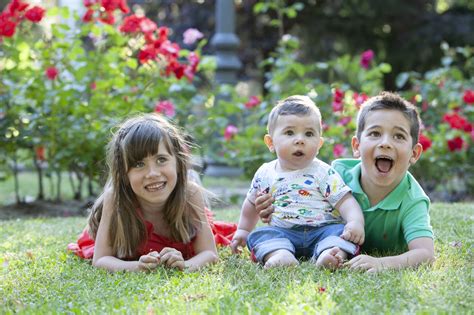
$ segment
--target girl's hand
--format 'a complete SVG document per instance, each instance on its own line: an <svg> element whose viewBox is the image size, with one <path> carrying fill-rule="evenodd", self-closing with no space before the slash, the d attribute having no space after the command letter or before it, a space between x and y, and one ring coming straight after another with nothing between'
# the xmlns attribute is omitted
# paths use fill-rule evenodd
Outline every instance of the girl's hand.
<svg viewBox="0 0 474 315"><path fill-rule="evenodd" d="M139 270L144 271L150 271L157 268L157 267L160 263L160 255L158 252L154 251L142 256L139 259L138 263L139 262L138 266Z"/></svg>
<svg viewBox="0 0 474 315"><path fill-rule="evenodd" d="M344 266L349 267L351 270L364 271L371 273L381 272L384 268L380 258L378 258L366 255L360 255L353 258L344 264Z"/></svg>
<svg viewBox="0 0 474 315"><path fill-rule="evenodd" d="M268 223L271 221L271 217L274 210L274 206L273 205L274 199L270 193L264 193L262 192L257 194L257 197L255 201L255 208L261 219L263 223Z"/></svg>
<svg viewBox="0 0 474 315"><path fill-rule="evenodd" d="M249 232L245 230L241 229L238 229L235 233L231 242L231 247L232 253L236 254L240 254L241 253L241 249L240 248L245 246L246 245L246 241L249 234Z"/></svg>
<svg viewBox="0 0 474 315"><path fill-rule="evenodd" d="M166 247L165 246L160 253L161 259L161 263L168 267L172 268L176 268L180 270L184 270L185 266L185 263L181 252L173 248Z"/></svg>

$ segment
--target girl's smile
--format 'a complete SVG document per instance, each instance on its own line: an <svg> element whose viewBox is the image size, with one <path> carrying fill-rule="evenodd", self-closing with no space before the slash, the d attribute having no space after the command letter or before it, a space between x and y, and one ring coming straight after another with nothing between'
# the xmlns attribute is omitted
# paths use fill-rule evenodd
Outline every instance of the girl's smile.
<svg viewBox="0 0 474 315"><path fill-rule="evenodd" d="M128 175L131 187L136 196L141 208L145 211L149 207L156 210L156 206L161 207L165 205L166 201L175 188L177 180L176 163L176 158L168 152L164 144L160 144L158 151L155 155L148 156L131 167L128 172Z"/></svg>

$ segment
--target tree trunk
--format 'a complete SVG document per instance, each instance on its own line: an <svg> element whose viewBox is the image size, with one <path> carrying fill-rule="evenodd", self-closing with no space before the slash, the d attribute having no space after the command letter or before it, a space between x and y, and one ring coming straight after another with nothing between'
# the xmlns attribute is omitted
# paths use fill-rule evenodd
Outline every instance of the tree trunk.
<svg viewBox="0 0 474 315"><path fill-rule="evenodd" d="M61 200L61 181L62 177L61 176L61 172L59 168L57 171L56 169L57 181L57 191L56 202L60 202Z"/></svg>
<svg viewBox="0 0 474 315"><path fill-rule="evenodd" d="M38 176L38 191L37 200L44 200L44 193L43 178L43 174L42 170L41 165L36 157L34 156L33 160Z"/></svg>
<svg viewBox="0 0 474 315"><path fill-rule="evenodd" d="M16 153L15 151L13 158L13 168L14 182L15 194L16 204L21 204L22 202L19 191L19 184L18 171L18 167L16 155Z"/></svg>

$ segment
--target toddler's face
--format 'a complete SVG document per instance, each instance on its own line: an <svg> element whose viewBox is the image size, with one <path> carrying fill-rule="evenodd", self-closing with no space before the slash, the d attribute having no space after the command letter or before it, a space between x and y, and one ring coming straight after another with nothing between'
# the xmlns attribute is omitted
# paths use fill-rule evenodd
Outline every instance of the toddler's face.
<svg viewBox="0 0 474 315"><path fill-rule="evenodd" d="M318 153L323 141L320 135L320 131L318 127L320 124L318 117L314 112L312 114L303 116L291 115L287 115L279 116L276 121L274 130L272 135L266 135L265 142L271 152L276 152L279 162L280 168L284 171L288 171L300 169L307 167Z"/></svg>
<svg viewBox="0 0 474 315"><path fill-rule="evenodd" d="M382 189L387 191L391 191L398 185L405 175L410 165L415 163L418 159L422 151L420 143L412 147L412 138L410 134L410 121L398 110L384 110L371 111L367 116L365 128L362 133L359 140L355 136L352 140L352 144L355 157L361 158L362 164L361 182L365 188L374 189Z"/></svg>

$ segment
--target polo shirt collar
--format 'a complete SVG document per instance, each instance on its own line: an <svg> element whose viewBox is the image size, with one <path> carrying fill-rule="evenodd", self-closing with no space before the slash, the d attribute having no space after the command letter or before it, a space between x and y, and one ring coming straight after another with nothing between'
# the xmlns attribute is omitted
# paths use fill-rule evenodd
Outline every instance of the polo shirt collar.
<svg viewBox="0 0 474 315"><path fill-rule="evenodd" d="M365 210L366 211L371 211L376 209L389 210L395 210L400 208L400 205L406 194L409 189L409 182L407 173L398 186L386 197L376 205ZM351 175L350 181L346 184L351 187L353 194L362 194L368 202L368 197L362 188L360 183L361 167L361 163L359 163L350 170L349 172Z"/></svg>

